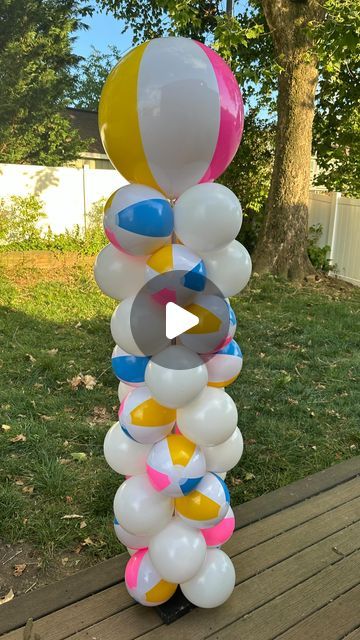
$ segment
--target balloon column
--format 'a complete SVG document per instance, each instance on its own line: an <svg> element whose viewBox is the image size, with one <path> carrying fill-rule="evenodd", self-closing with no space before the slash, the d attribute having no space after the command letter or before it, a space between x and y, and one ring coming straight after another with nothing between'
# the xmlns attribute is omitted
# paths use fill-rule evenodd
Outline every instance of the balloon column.
<svg viewBox="0 0 360 640"><path fill-rule="evenodd" d="M236 196L227 188L213 182L229 165L241 140L243 125L243 103L237 82L225 62L207 46L187 38L160 38L140 45L123 58L111 72L103 88L99 112L99 125L103 143L113 165L131 183L112 194L105 205L104 226L110 244L101 251L95 265L95 278L102 292L119 301L110 323L115 344L111 367L119 380L119 421L111 427L104 441L104 456L114 471L126 477L114 497L115 533L130 555L124 576L128 591L138 602L153 607L170 599L179 584L188 600L200 607L217 607L229 597L235 585L235 571L230 558L220 549L233 533L235 521L224 477L242 456L243 442L237 423L237 407L224 388L236 379L242 368L242 352L235 341L236 319L227 296L233 296L245 287L251 275L251 260L245 248L235 240L242 222L241 206ZM185 274L186 308L199 317L199 325L171 341L164 336L151 342L147 350L139 342L138 317L134 310L140 289L177 269ZM163 322L166 300L153 297L140 332L149 336ZM216 313L218 299L208 294L203 279L208 279L221 291L226 311L226 329ZM215 342L212 349L207 349L209 334Z"/></svg>

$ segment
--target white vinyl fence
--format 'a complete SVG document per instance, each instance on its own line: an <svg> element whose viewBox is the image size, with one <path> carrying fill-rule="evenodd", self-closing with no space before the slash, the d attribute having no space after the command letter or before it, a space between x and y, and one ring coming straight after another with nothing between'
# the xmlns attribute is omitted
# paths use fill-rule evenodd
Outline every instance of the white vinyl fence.
<svg viewBox="0 0 360 640"><path fill-rule="evenodd" d="M32 195L38 196L42 200L47 218L42 221L41 225L47 229L48 225L54 233L60 233L77 225L83 228L86 223L86 217L90 210L93 203L103 198L109 197L114 190L127 183L125 179L115 170L98 169L65 167L51 167L27 165L0 164L0 198L15 195L23 196Z"/></svg>
<svg viewBox="0 0 360 640"><path fill-rule="evenodd" d="M335 267L335 272L337 276L360 287L360 200L342 197L340 193L330 193L320 194L312 191L310 195L309 218L309 226L321 224L322 228L322 234L320 242L321 246L330 245L330 261Z"/></svg>
<svg viewBox="0 0 360 640"><path fill-rule="evenodd" d="M37 195L43 202L47 218L42 224L51 228L54 233L60 233L77 225L83 227L92 204L102 198L107 198L113 191L126 183L125 179L115 170L64 167L53 167L7 164L0 164L0 198L13 195L25 196L31 194ZM345 198L338 193L321 193L310 191L309 226L320 223L323 229L321 244L331 246L330 258L335 266L338 277L360 286L360 200Z"/></svg>

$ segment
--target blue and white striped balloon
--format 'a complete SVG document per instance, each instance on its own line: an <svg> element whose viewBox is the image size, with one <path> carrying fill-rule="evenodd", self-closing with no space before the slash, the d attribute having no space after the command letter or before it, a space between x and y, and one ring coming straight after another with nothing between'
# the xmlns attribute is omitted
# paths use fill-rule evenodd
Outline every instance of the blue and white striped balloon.
<svg viewBox="0 0 360 640"><path fill-rule="evenodd" d="M117 378L124 383L133 387L142 386L145 384L144 380L145 370L150 358L146 356L136 356L125 351L117 345L115 345L112 354L111 362L113 371Z"/></svg>

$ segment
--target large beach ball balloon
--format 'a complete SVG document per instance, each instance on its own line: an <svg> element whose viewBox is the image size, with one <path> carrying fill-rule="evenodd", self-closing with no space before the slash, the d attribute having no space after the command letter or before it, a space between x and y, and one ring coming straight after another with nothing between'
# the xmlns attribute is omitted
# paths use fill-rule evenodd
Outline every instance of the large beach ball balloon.
<svg viewBox="0 0 360 640"><path fill-rule="evenodd" d="M190 526L201 529L211 527L219 523L226 516L230 502L230 496L225 482L217 475L211 472L206 474L197 486L189 495L175 499L175 508L176 514Z"/></svg>
<svg viewBox="0 0 360 640"><path fill-rule="evenodd" d="M203 390L200 394L195 397L193 401L182 407L177 412L177 423L181 433L190 440L204 447L217 445L228 439L234 431L237 425L238 412L235 404L231 397L223 390L207 386Z"/></svg>
<svg viewBox="0 0 360 640"><path fill-rule="evenodd" d="M172 517L174 509L174 504L172 499L154 490L146 474L130 477L119 486L114 498L114 513L117 520L128 533L142 536L155 534L166 526Z"/></svg>
<svg viewBox="0 0 360 640"><path fill-rule="evenodd" d="M120 380L118 387L118 396L120 403L125 399L126 395L132 391L134 387L125 383L121 381Z"/></svg>
<svg viewBox="0 0 360 640"><path fill-rule="evenodd" d="M172 271L182 272L182 283L185 288L195 292L204 290L206 282L206 271L202 259L197 255L186 247L179 244L171 244L163 247L148 258L145 273L145 278L148 282L153 278L160 275L167 274Z"/></svg>
<svg viewBox="0 0 360 640"><path fill-rule="evenodd" d="M126 435L117 422L110 428L105 437L103 448L104 448L104 456L109 466L118 473L124 475L132 475L146 473L146 467L147 457L151 449L151 445L140 444L131 439Z"/></svg>
<svg viewBox="0 0 360 640"><path fill-rule="evenodd" d="M224 296L232 296L238 294L247 284L250 278L252 269L252 264L250 256L245 247L237 241L235 239L224 248L210 252L200 252L204 261L208 278L220 289Z"/></svg>
<svg viewBox="0 0 360 640"><path fill-rule="evenodd" d="M205 559L206 553L206 544L205 539L201 532L183 522L180 518L174 517L167 526L150 540L149 547L149 554L155 568L164 579L171 582L180 583L193 577L200 569Z"/></svg>
<svg viewBox="0 0 360 640"><path fill-rule="evenodd" d="M156 38L138 46L122 59L112 71L105 82L99 105L99 126L102 140L109 158L118 171L130 182L140 183L160 190L171 198L177 197L191 186L201 182L211 182L224 172L234 156L240 142L243 128L243 102L237 82L230 69L217 53L200 42L181 37Z"/></svg>
<svg viewBox="0 0 360 640"><path fill-rule="evenodd" d="M170 434L175 424L176 414L175 410L161 405L153 398L147 386L135 388L126 396L120 406L119 413L119 420L121 428L127 436L138 443L145 444L153 444Z"/></svg>
<svg viewBox="0 0 360 640"><path fill-rule="evenodd" d="M206 470L205 458L200 448L182 435L172 434L154 445L148 454L147 463L147 472L151 483L156 490L172 497L180 497L189 493L195 488L205 474Z"/></svg>
<svg viewBox="0 0 360 640"><path fill-rule="evenodd" d="M149 357L141 355L134 355L125 351L117 345L115 345L112 354L111 362L113 371L117 378L122 382L133 387L138 386L142 386L145 384L144 379L146 367L150 359Z"/></svg>
<svg viewBox="0 0 360 640"><path fill-rule="evenodd" d="M208 384L209 386L222 388L228 386L234 382L239 375L241 371L243 363L243 358L241 350L239 346L235 340L231 340L228 344L214 354L202 356L207 368L208 374Z"/></svg>
<svg viewBox="0 0 360 640"><path fill-rule="evenodd" d="M138 257L130 256L120 251L111 244L105 247L98 255L94 267L94 276L97 283L102 292L106 295L117 300L121 300L138 292L145 283L145 269L146 261L144 257Z"/></svg>
<svg viewBox="0 0 360 640"><path fill-rule="evenodd" d="M207 547L219 547L226 543L231 537L234 531L235 527L235 518L234 513L230 505L225 516L216 526L205 529L202 529L201 532L203 534Z"/></svg>
<svg viewBox="0 0 360 640"><path fill-rule="evenodd" d="M188 600L196 606L204 608L210 608L217 607L224 603L230 597L235 585L235 570L232 562L228 556L220 549L209 549L205 561L197 574L191 579L180 585L183 593Z"/></svg>
<svg viewBox="0 0 360 640"><path fill-rule="evenodd" d="M140 256L151 254L168 242L173 231L173 211L170 204L163 194L147 186L136 184L130 184L122 187L113 193L107 201L104 208L104 227L105 233L110 242L118 249L133 255ZM126 276L131 278L130 270Z"/></svg>
<svg viewBox="0 0 360 640"><path fill-rule="evenodd" d="M196 325L182 334L179 339L183 345L198 353L205 354L214 351L220 348L228 334L230 323L230 318L228 305L220 295L206 294L197 294L192 299L191 303L184 308L189 312L198 317L199 321Z"/></svg>
<svg viewBox="0 0 360 640"><path fill-rule="evenodd" d="M222 443L215 446L205 447L202 448L206 459L206 466L208 471L212 471L219 474L221 473L225 473L237 465L243 453L243 449L244 447L242 435L238 427L236 428L230 437Z"/></svg>
<svg viewBox="0 0 360 640"><path fill-rule="evenodd" d="M206 366L199 355L181 345L171 345L155 356L149 362L145 372L145 381L152 394L157 400L162 405L173 408L178 408L188 404L203 390L207 383L208 378Z"/></svg>
<svg viewBox="0 0 360 640"><path fill-rule="evenodd" d="M145 549L141 549L134 554L129 560L126 566L125 573L125 584L130 595L139 603L146 606L157 606L167 601L174 593L177 587L177 583L171 583L164 580L159 575L150 559L149 552Z"/></svg>
<svg viewBox="0 0 360 640"><path fill-rule="evenodd" d="M116 536L121 543L126 546L128 550L135 552L140 549L148 548L151 536L147 535L140 535L132 534L128 532L123 528L118 520L114 517L114 529Z"/></svg>
<svg viewBox="0 0 360 640"><path fill-rule="evenodd" d="M212 183L204 183L192 187L181 195L177 201L174 208L175 232L178 239L194 251L213 251L224 247L236 238L240 230L242 219L242 212L240 202L234 193L223 185Z"/></svg>

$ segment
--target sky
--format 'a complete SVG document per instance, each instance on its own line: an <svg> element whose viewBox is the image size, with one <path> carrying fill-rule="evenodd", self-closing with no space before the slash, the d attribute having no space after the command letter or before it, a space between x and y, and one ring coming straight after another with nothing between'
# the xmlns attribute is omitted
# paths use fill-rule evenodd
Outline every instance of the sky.
<svg viewBox="0 0 360 640"><path fill-rule="evenodd" d="M76 35L77 36L73 47L75 53L86 58L91 52L91 45L101 51L106 52L109 45L116 45L122 53L131 46L132 38L131 30L129 29L123 34L121 33L124 26L123 22L117 20L110 14L106 15L104 11L100 13L94 13L92 17L88 17L82 20L90 27L86 30L79 30Z"/></svg>

